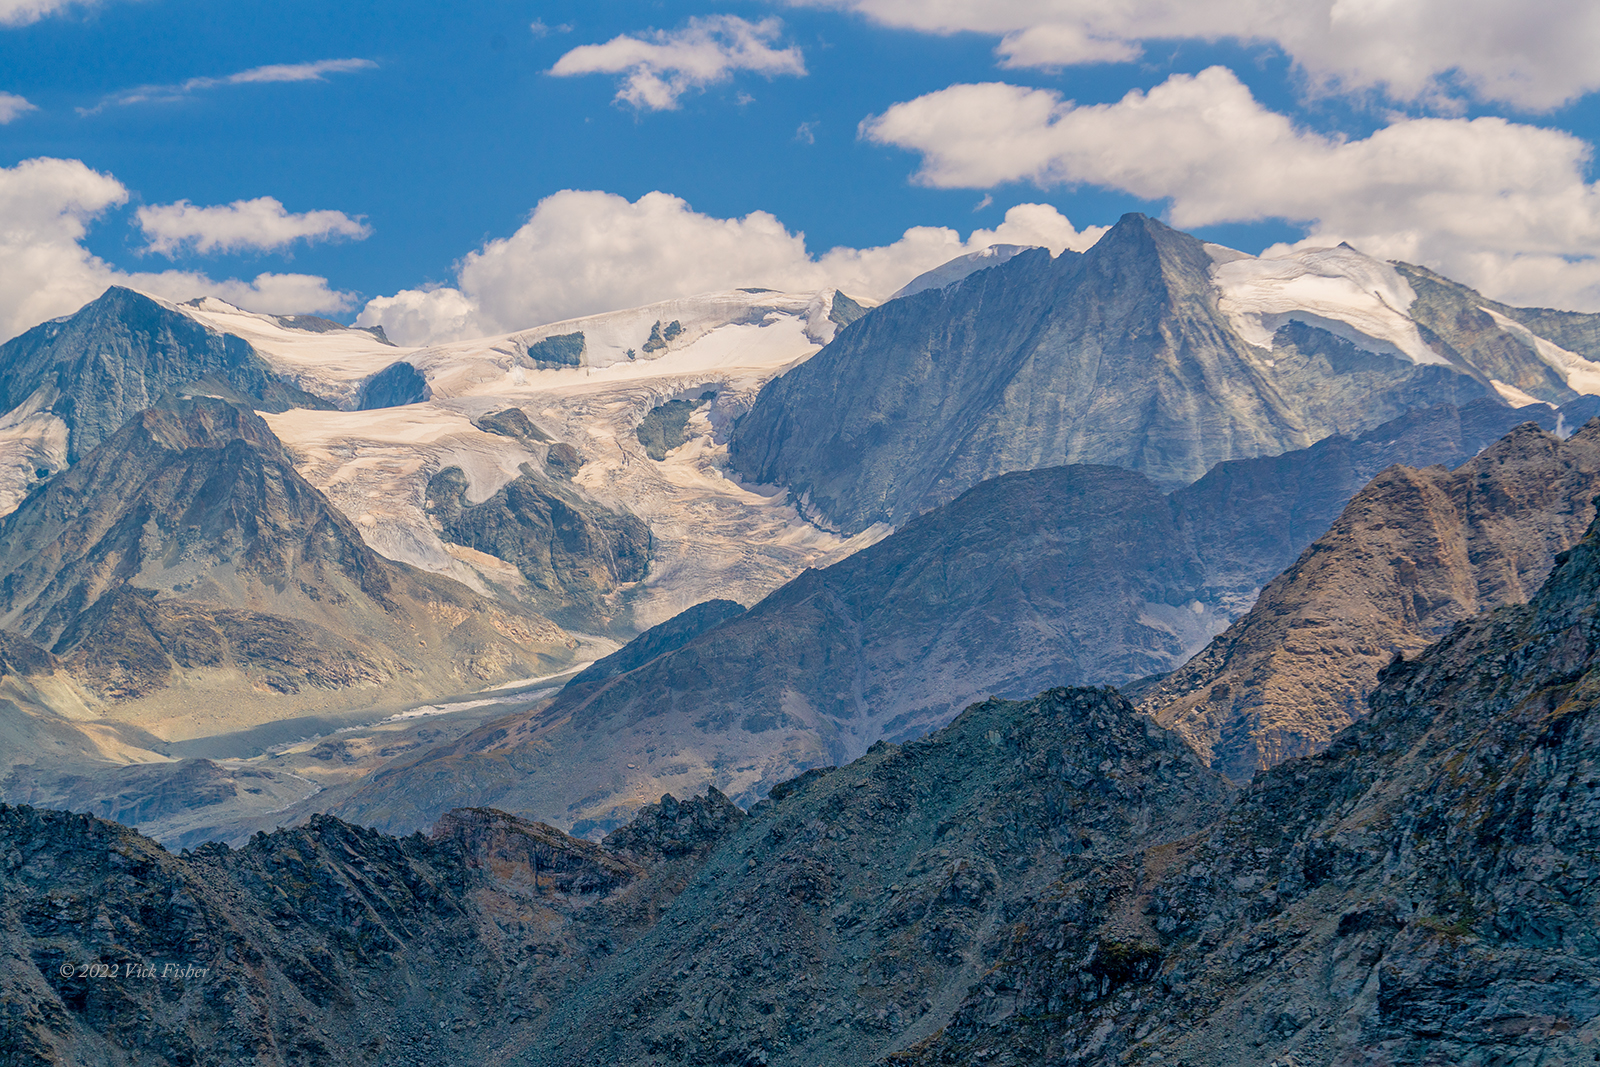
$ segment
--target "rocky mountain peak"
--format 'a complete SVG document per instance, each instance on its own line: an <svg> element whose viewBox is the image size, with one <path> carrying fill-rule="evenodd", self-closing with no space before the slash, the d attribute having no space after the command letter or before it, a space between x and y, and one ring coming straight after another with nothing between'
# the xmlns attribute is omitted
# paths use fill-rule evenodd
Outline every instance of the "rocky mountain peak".
<svg viewBox="0 0 1600 1067"><path fill-rule="evenodd" d="M1182 733L1215 767L1236 781L1248 781L1259 770L1320 749L1342 728L1362 716L1381 669L1397 655L1410 658L1469 617L1484 610L1527 601L1550 572L1551 565L1583 535L1595 513L1591 501L1600 490L1600 419L1563 440L1527 422L1455 470L1391 466L1360 491L1330 528L1264 589L1253 607L1199 654L1142 696L1141 708Z"/></svg>
<svg viewBox="0 0 1600 1067"><path fill-rule="evenodd" d="M280 411L296 406L323 407L331 406L279 377L247 342L207 327L187 315L134 290L115 285L73 315L43 324L0 346L0 411L11 411L44 386L54 390L51 411L67 424L70 456L75 462L117 431L134 414L149 407L184 383L214 377L263 410Z"/></svg>

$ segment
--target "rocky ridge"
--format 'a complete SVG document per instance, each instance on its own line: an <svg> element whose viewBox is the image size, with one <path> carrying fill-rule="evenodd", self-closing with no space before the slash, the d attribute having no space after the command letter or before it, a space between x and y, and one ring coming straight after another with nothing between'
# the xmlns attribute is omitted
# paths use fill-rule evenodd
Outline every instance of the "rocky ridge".
<svg viewBox="0 0 1600 1067"><path fill-rule="evenodd" d="M1264 1065L1276 1062L1429 1064L1592 1063L1600 1031L1595 940L1600 814L1593 756L1600 743L1596 652L1600 649L1600 533L1593 525L1530 601L1466 621L1413 660L1397 660L1381 673L1366 716L1345 729L1320 756L1290 761L1259 775L1223 818L1178 859L1152 850L1059 890L1019 917L988 972L939 1036L893 1060L899 1064L1086 1062ZM1100 901L1131 907L1152 927L1140 940L1140 964L1109 981L1083 982L1084 965L1102 956L1113 911Z"/></svg>
<svg viewBox="0 0 1600 1067"><path fill-rule="evenodd" d="M366 546L350 522L300 476L265 422L245 405L196 394L162 402L142 412L73 467L36 490L0 524L0 621L45 648L99 701L118 704L117 718L171 737L200 735L210 728L254 725L253 715L281 716L297 708L415 698L431 691L541 673L572 655L566 633L524 607L494 602L456 583L385 560Z"/></svg>
<svg viewBox="0 0 1600 1067"><path fill-rule="evenodd" d="M948 286L890 302L860 319L815 357L767 385L732 437L730 457L737 470L754 481L785 486L815 517L852 533L880 520L898 524L1006 471L1081 463L1105 464L1140 471L1167 490L1194 481L1220 462L1303 448L1332 433L1360 433L1415 407L1463 403L1494 391L1485 375L1437 356L1420 363L1398 351L1363 351L1319 326L1300 323L1299 345L1267 351L1242 339L1219 304L1210 246L1141 215L1127 215L1085 254L1051 258L1045 250L1027 251Z"/></svg>
<svg viewBox="0 0 1600 1067"><path fill-rule="evenodd" d="M1167 491L1196 479L1222 461L1283 453L1337 433L1356 435L1412 409L1495 394L1519 405L1534 399L1560 405L1600 388L1600 317L1504 306L1418 267L1383 263L1344 245L1264 260L1203 242L1140 215L1127 215L1086 253L1051 256L1039 248L992 260L956 282L896 299L869 313L812 359L769 383L731 436L730 459L752 481L783 486L814 520L854 533L882 520L897 525L1000 473L1080 462L1139 470Z"/></svg>
<svg viewBox="0 0 1600 1067"><path fill-rule="evenodd" d="M1396 656L1414 656L1461 621L1490 608L1525 602L1548 574L1553 560L1581 537L1596 513L1591 501L1600 490L1600 421L1593 421L1565 441L1526 424L1456 469L1395 467L1381 473L1350 502L1337 522L1264 590L1253 608L1199 654L1139 697L1140 709L1183 734L1212 765L1237 782L1247 782L1256 771L1324 748L1335 733L1361 715L1380 670Z"/></svg>

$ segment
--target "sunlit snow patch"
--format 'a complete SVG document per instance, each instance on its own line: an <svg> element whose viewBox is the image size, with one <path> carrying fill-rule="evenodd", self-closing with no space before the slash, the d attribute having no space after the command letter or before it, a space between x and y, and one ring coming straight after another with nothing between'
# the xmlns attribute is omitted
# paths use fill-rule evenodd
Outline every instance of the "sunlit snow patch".
<svg viewBox="0 0 1600 1067"><path fill-rule="evenodd" d="M1395 268L1345 245L1332 248L1311 249L1276 258L1258 258L1216 245L1206 245L1214 261L1212 276L1219 293L1219 307L1235 330L1247 343L1270 350L1274 334L1288 321L1300 321L1326 330L1369 352L1403 356L1415 364L1449 365L1449 361L1428 347L1407 312L1417 295Z"/></svg>
<svg viewBox="0 0 1600 1067"><path fill-rule="evenodd" d="M34 485L67 466L69 428L64 421L49 410L58 395L54 383L43 384L21 404L0 418L0 515L8 514L15 509Z"/></svg>
<svg viewBox="0 0 1600 1067"><path fill-rule="evenodd" d="M354 407L363 381L415 351L393 346L367 330L354 328L314 329L285 325L290 319L246 311L212 296L203 299L169 307L221 332L238 336L251 344L275 372L301 389L346 408Z"/></svg>

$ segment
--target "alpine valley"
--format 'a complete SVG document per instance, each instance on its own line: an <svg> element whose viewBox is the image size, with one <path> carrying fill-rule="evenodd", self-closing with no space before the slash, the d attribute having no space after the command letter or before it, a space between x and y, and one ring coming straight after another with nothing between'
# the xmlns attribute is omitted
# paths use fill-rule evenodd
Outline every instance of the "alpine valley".
<svg viewBox="0 0 1600 1067"><path fill-rule="evenodd" d="M783 1064L1550 1065L1600 1062L1600 672L1600 315L1505 306L1426 269L1337 247L1255 258L1128 214L1084 253L1003 246L937 267L877 307L839 291L730 290L423 348L317 317L257 315L212 298L179 304L120 287L0 349L0 1064Z"/></svg>

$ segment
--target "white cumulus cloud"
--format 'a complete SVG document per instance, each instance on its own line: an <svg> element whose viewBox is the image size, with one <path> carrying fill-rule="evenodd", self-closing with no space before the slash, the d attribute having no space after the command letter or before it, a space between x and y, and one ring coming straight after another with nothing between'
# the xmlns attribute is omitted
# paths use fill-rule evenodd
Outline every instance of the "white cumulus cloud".
<svg viewBox="0 0 1600 1067"><path fill-rule="evenodd" d="M583 45L564 54L549 72L559 77L601 73L626 75L615 98L644 110L675 110L683 93L729 80L736 71L751 71L768 77L807 74L799 47L776 48L775 43L783 28L779 20L770 18L754 22L730 15L691 17L685 28L674 31L654 31L642 36L619 36L603 44Z"/></svg>
<svg viewBox="0 0 1600 1067"><path fill-rule="evenodd" d="M1551 108L1600 87L1600 5L1586 0L1364 0L1042 0L788 0L796 6L824 6L855 11L886 25L940 34L975 32L1000 37L997 53L1008 67L1044 67L1137 59L1145 42L1178 39L1213 41L1228 39L1275 44L1314 80L1330 88L1382 90L1397 100L1416 101L1466 94L1537 110Z"/></svg>
<svg viewBox="0 0 1600 1067"><path fill-rule="evenodd" d="M38 108L22 96L5 92L0 92L0 125L8 124L23 114Z"/></svg>
<svg viewBox="0 0 1600 1067"><path fill-rule="evenodd" d="M46 320L72 312L113 285L124 285L179 301L211 294L252 310L273 313L337 312L352 306L353 296L332 290L325 278L306 275L263 273L251 281L212 279L201 273L177 271L127 273L118 270L90 253L82 244L90 222L128 201L128 190L111 175L96 172L77 160L39 158L0 169L0 341Z"/></svg>
<svg viewBox="0 0 1600 1067"><path fill-rule="evenodd" d="M142 206L136 213L136 221L148 240L147 250L171 256L186 246L201 254L217 251L268 250L284 247L298 240L316 241L340 238L365 239L372 231L363 221L331 209L290 214L276 198L261 197L220 206L197 207L185 200L165 205Z"/></svg>
<svg viewBox="0 0 1600 1067"><path fill-rule="evenodd" d="M733 220L697 213L681 198L655 191L632 202L610 193L568 190L542 199L528 221L510 237L491 241L459 262L455 286L405 291L369 301L357 321L363 325L381 325L397 343L418 344L507 331L667 299L742 286L804 291L833 286L859 298L883 300L917 275L955 257L999 243L1082 249L1092 244L1104 230L1093 227L1080 231L1050 205L1018 204L994 230L975 230L965 239L951 228L913 227L890 245L861 249L838 247L813 257L801 233L792 233L770 213L758 212Z"/></svg>
<svg viewBox="0 0 1600 1067"><path fill-rule="evenodd" d="M1362 139L1340 140L1297 128L1287 117L1263 107L1229 70L1216 66L1195 75L1175 75L1146 93L1135 90L1114 104L1077 106L1052 91L996 83L953 86L895 106L861 124L864 138L913 150L924 158L916 180L932 186L985 188L1017 180L1044 186L1090 184L1169 202L1171 222L1180 227L1280 218L1307 225L1307 244L1348 242L1369 253L1425 264L1500 299L1600 309L1600 272L1593 257L1600 244L1600 189L1584 180L1591 146L1566 132L1487 117L1474 119L1402 118Z"/></svg>

